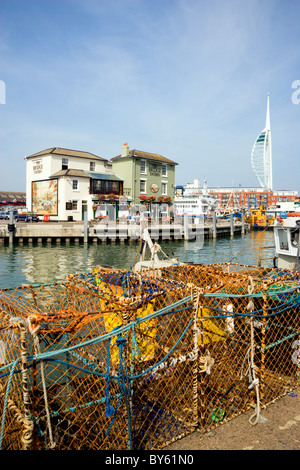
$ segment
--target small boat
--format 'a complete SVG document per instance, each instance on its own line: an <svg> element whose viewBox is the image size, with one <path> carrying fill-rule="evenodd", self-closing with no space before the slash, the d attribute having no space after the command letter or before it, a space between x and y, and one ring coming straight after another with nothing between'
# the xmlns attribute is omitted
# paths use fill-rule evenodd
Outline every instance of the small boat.
<svg viewBox="0 0 300 470"><path fill-rule="evenodd" d="M152 241L144 220L141 220L141 238L138 252L137 253L133 265L133 271L138 271L150 269L160 268L173 266L181 264L177 258L171 258L165 253L163 251L158 243L153 243ZM159 253L163 253L164 259L160 259L158 255ZM149 252L147 255L147 248L148 247ZM139 257L139 261L137 261L138 255Z"/></svg>
<svg viewBox="0 0 300 470"><path fill-rule="evenodd" d="M267 209L266 211L261 205L259 209L250 209L246 220L248 224L249 223L252 228L259 229L264 229L268 227L272 226L275 220L274 216L267 213Z"/></svg>
<svg viewBox="0 0 300 470"><path fill-rule="evenodd" d="M292 212L287 214L286 218L277 218L274 224L274 232L276 256L278 260L278 268L300 271L300 212Z"/></svg>
<svg viewBox="0 0 300 470"><path fill-rule="evenodd" d="M298 212L300 211L300 198L298 197L293 201L276 202L276 206L269 206L267 209L267 215L275 220L275 218L280 217L278 218L283 218L287 217L287 214L293 212L293 213Z"/></svg>

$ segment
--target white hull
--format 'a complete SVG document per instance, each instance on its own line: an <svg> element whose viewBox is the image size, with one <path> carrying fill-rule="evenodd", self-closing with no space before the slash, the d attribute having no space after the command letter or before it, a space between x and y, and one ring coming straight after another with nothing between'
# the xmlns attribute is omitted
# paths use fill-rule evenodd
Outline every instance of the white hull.
<svg viewBox="0 0 300 470"><path fill-rule="evenodd" d="M300 216L298 217L288 217L280 222L279 224L278 220L274 225L274 236L275 242L276 256L278 260L278 268L283 269L295 270L300 271L300 239L299 235L300 229Z"/></svg>
<svg viewBox="0 0 300 470"><path fill-rule="evenodd" d="M175 197L174 204L175 208L175 212L177 216L182 216L186 214L191 217L203 217L218 206L218 202L215 198L205 194L187 194L180 197Z"/></svg>
<svg viewBox="0 0 300 470"><path fill-rule="evenodd" d="M297 258L293 257L294 256L284 255L280 254L279 256L278 254L278 262L277 266L279 269L283 269L299 271L300 269L300 260L297 265Z"/></svg>

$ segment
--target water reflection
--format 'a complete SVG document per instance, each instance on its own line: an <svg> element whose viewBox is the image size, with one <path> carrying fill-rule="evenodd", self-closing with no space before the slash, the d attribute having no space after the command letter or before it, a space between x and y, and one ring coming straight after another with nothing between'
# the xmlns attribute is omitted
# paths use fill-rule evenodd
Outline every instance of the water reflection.
<svg viewBox="0 0 300 470"><path fill-rule="evenodd" d="M138 243L118 243L114 244L88 244L50 245L52 244L0 246L0 288L15 287L23 284L38 283L45 283L65 280L67 275L83 272L91 272L96 265L100 264L109 265L123 269L130 269L138 249ZM260 246L270 246L274 244L272 231L252 232L238 237L219 239L208 239L198 244L197 241L187 241L161 242L160 244L164 252L170 256L174 256L183 262L206 263L206 264L230 261L243 264L256 265L258 260ZM272 266L272 259L263 262L265 266ZM269 250L271 257L273 252Z"/></svg>

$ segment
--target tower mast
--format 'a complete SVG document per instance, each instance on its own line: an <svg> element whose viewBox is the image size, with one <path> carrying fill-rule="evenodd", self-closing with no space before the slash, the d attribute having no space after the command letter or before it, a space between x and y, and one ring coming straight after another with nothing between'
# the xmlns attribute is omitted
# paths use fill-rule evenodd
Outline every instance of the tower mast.
<svg viewBox="0 0 300 470"><path fill-rule="evenodd" d="M261 132L257 138L252 148L251 157L251 162L252 168L261 187L273 190L272 169L272 155L271 134L270 117L269 96L269 92L268 94L267 104L266 121L265 128Z"/></svg>

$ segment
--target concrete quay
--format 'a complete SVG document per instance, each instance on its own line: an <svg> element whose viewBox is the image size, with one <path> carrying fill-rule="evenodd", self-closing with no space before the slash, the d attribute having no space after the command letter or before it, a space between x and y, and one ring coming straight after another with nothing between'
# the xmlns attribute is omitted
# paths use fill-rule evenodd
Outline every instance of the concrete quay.
<svg viewBox="0 0 300 470"><path fill-rule="evenodd" d="M112 221L95 223L91 222L87 225L83 222L49 222L27 223L21 222L10 224L6 221L0 220L0 244L56 243L99 243L122 242L135 242L140 240L140 225L127 221ZM192 241L200 237L201 239L206 238L232 237L244 233L249 230L249 226L240 221L222 220L212 221L203 225L185 222L179 223L170 222L172 223L157 222L152 220L148 222L148 228L151 238L156 241L171 240L188 240Z"/></svg>

